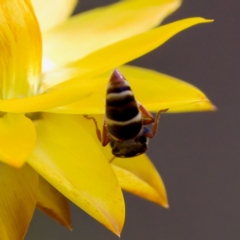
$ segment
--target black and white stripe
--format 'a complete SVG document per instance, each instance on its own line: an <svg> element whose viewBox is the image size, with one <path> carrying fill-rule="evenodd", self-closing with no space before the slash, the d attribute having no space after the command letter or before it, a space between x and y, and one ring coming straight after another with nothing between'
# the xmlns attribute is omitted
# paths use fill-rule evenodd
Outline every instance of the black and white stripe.
<svg viewBox="0 0 240 240"><path fill-rule="evenodd" d="M106 122L108 127L108 131L112 138L118 140L125 141L134 138L138 135L142 128L142 116L129 84L119 72L115 70L112 75L109 82L107 90L106 103Z"/></svg>

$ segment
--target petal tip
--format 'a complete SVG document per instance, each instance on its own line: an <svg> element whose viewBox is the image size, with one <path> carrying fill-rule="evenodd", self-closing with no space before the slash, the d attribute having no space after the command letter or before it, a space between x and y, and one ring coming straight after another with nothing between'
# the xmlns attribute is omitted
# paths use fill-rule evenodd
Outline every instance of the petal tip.
<svg viewBox="0 0 240 240"><path fill-rule="evenodd" d="M66 226L69 231L73 231L73 230L72 226Z"/></svg>
<svg viewBox="0 0 240 240"><path fill-rule="evenodd" d="M219 109L214 105L212 103L212 111L217 111Z"/></svg>
<svg viewBox="0 0 240 240"><path fill-rule="evenodd" d="M123 227L123 223L121 226L115 224L111 226L114 228L110 229L114 234L120 238Z"/></svg>
<svg viewBox="0 0 240 240"><path fill-rule="evenodd" d="M201 17L196 17L195 19L201 20L203 23L214 22L214 19L208 19Z"/></svg>
<svg viewBox="0 0 240 240"><path fill-rule="evenodd" d="M205 19L206 22L214 22L214 19Z"/></svg>
<svg viewBox="0 0 240 240"><path fill-rule="evenodd" d="M117 234L116 235L120 238L121 237L120 233L119 233Z"/></svg>
<svg viewBox="0 0 240 240"><path fill-rule="evenodd" d="M210 110L208 111L217 111L218 110L217 106L216 106L207 98L205 98L204 101L205 102L209 105L208 109Z"/></svg>
<svg viewBox="0 0 240 240"><path fill-rule="evenodd" d="M165 191L164 190L164 195L161 194L161 199L159 199L159 202L158 202L160 206L166 209L169 209L169 203L168 205L167 195Z"/></svg>
<svg viewBox="0 0 240 240"><path fill-rule="evenodd" d="M169 209L169 205L167 204L162 205L164 208Z"/></svg>

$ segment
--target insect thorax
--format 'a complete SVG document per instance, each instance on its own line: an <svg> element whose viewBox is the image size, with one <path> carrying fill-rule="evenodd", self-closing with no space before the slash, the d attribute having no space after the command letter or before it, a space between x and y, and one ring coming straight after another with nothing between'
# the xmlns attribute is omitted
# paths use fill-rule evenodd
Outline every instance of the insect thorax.
<svg viewBox="0 0 240 240"><path fill-rule="evenodd" d="M112 150L112 154L117 157L124 158L132 157L137 156L141 154L145 153L148 147L148 140L144 133L143 133L136 137L136 138L125 141L119 141L112 139L111 139L110 143Z"/></svg>

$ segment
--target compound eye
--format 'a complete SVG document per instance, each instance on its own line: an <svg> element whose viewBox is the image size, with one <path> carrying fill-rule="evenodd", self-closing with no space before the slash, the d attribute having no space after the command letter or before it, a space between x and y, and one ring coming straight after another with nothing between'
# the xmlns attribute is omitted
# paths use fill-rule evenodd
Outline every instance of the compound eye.
<svg viewBox="0 0 240 240"><path fill-rule="evenodd" d="M140 135L138 139L139 142L142 143L146 143L147 141L147 137L144 135Z"/></svg>

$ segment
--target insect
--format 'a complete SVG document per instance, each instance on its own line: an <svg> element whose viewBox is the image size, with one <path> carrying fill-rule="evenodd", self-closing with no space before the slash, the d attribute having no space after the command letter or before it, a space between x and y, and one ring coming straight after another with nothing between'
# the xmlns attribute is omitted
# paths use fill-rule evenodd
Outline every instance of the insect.
<svg viewBox="0 0 240 240"><path fill-rule="evenodd" d="M115 157L126 158L137 156L146 152L148 145L148 139L153 138L156 133L160 114L167 111L169 109L160 110L154 119L152 114L146 110L144 106L135 100L135 98L128 82L118 70L114 70L110 79L107 89L106 102L105 115L102 133L99 129L96 120L92 117L85 115L86 119L92 119L95 125L98 138L102 145L102 146L106 146L109 142L112 149L112 153ZM152 123L152 129L151 131L144 125L147 125Z"/></svg>

